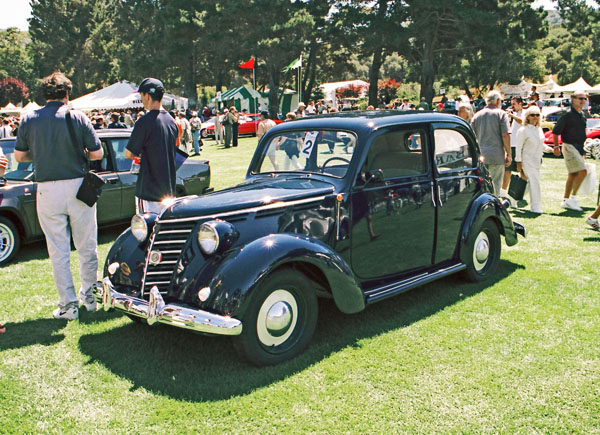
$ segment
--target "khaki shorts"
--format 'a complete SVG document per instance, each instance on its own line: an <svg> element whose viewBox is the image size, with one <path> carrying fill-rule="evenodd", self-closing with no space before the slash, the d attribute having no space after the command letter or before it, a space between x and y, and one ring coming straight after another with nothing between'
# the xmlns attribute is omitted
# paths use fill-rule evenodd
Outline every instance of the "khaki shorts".
<svg viewBox="0 0 600 435"><path fill-rule="evenodd" d="M569 173L575 173L580 171L585 170L585 162L583 156L579 152L573 145L569 144L563 142L562 147L562 153L564 158L565 164Z"/></svg>

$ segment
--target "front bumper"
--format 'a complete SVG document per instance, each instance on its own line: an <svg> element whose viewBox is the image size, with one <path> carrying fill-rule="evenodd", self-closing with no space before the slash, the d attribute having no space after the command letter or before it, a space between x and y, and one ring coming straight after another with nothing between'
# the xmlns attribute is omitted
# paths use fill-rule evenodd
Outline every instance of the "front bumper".
<svg viewBox="0 0 600 435"><path fill-rule="evenodd" d="M158 322L181 328L193 330L199 332L217 335L239 335L242 331L242 322L236 319L207 312L207 311L191 309L180 305L174 304L166 305L156 286L151 289L149 301L126 295L116 291L110 279L107 277L103 279L101 288L97 287L95 291L95 297L98 303L102 305L106 312L112 308L146 319L148 324L152 325Z"/></svg>

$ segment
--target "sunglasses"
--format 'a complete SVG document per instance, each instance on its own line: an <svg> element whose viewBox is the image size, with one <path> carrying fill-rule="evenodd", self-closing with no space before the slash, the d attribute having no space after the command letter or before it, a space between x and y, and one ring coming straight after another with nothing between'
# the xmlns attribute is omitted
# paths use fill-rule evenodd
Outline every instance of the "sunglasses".
<svg viewBox="0 0 600 435"><path fill-rule="evenodd" d="M587 97L576 97L573 99L583 100L587 100Z"/></svg>
<svg viewBox="0 0 600 435"><path fill-rule="evenodd" d="M540 115L538 114L530 114L529 117L540 117Z"/></svg>

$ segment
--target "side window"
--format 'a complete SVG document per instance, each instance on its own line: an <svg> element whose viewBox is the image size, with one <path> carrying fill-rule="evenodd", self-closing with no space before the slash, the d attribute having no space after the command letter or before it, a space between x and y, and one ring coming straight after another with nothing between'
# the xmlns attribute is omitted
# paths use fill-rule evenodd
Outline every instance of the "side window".
<svg viewBox="0 0 600 435"><path fill-rule="evenodd" d="M108 147L109 145L106 140L101 140L101 144L103 149L103 158L98 161L94 161L90 162L91 168L92 169L97 172L103 172L111 170L111 165L109 159L110 159L109 154Z"/></svg>
<svg viewBox="0 0 600 435"><path fill-rule="evenodd" d="M455 130L441 128L434 131L435 145L435 160L438 172L442 173L448 171L466 169L474 168L474 161L472 149L469 145L467 138L461 133Z"/></svg>
<svg viewBox="0 0 600 435"><path fill-rule="evenodd" d="M115 161L117 168L116 170L120 172L125 171L129 171L131 167L132 160L125 158L125 149L128 142L128 138L115 138L110 141L113 151L115 157Z"/></svg>
<svg viewBox="0 0 600 435"><path fill-rule="evenodd" d="M418 175L427 172L427 167L424 152L425 147L426 135L424 130L414 129L416 130L407 130L390 132L380 135L374 139L371 145L367 159L367 169L370 171L382 170L385 178L393 178Z"/></svg>

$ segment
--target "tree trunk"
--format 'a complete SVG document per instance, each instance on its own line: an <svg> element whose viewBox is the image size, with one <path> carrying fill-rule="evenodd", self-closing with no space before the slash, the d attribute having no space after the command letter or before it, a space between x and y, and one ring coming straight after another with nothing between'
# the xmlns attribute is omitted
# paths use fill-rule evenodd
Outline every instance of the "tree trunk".
<svg viewBox="0 0 600 435"><path fill-rule="evenodd" d="M378 106L378 100L377 96L379 75L380 69L383 63L385 57L382 45L375 48L373 55L373 59L370 67L369 74L369 93L368 91L369 99L369 105L372 105L377 108Z"/></svg>
<svg viewBox="0 0 600 435"><path fill-rule="evenodd" d="M185 70L185 78L184 87L185 95L188 99L188 107L198 107L198 97L196 85L196 78L195 57L193 51L188 58L188 67L186 72Z"/></svg>
<svg viewBox="0 0 600 435"><path fill-rule="evenodd" d="M279 112L279 105L280 99L279 92L280 72L278 66L268 65L269 75L269 112L272 118L276 120L276 116Z"/></svg>

